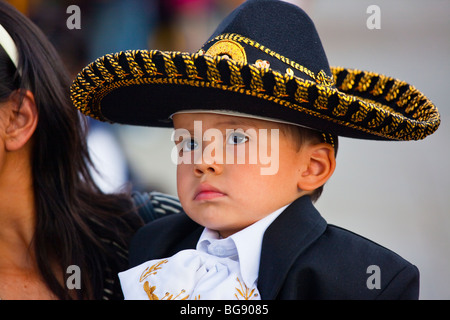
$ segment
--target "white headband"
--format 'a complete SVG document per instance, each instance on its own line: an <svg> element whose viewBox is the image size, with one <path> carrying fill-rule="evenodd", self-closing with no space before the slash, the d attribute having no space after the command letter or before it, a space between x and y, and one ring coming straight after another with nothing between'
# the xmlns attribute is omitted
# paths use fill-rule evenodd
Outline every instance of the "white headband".
<svg viewBox="0 0 450 320"><path fill-rule="evenodd" d="M8 55L11 60L17 69L18 67L18 52L15 44L13 40L9 34L4 27L0 24L0 44Z"/></svg>

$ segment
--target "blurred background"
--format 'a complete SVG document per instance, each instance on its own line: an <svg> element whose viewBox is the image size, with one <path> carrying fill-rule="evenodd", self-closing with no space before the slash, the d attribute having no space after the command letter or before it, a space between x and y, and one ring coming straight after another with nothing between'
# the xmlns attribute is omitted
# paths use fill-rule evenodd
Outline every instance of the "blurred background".
<svg viewBox="0 0 450 320"><path fill-rule="evenodd" d="M331 65L369 70L401 79L417 87L438 106L442 117L442 124L436 133L420 142L385 142L363 141L341 138L337 169L316 206L328 222L349 229L393 250L417 266L421 273L420 300L450 299L450 194L450 152L449 148L450 128L448 124L450 112L446 96L450 91L450 1L444 0L339 0L290 0L308 12L316 24ZM10 0L12 4L29 17L41 28L57 48L74 77L85 65L104 54L129 49L154 49L196 52L222 19L243 1L237 0L94 0L86 1ZM170 139L171 130L113 125L90 121L89 143L93 157L100 169L99 182L106 192L117 190L130 180L134 189L144 191L155 190L176 195L175 167L170 158L172 143ZM66 22L73 12L66 13L67 6L76 4L80 9L81 29L67 29ZM370 4L380 7L380 29L368 29L367 22L373 13L366 13Z"/></svg>

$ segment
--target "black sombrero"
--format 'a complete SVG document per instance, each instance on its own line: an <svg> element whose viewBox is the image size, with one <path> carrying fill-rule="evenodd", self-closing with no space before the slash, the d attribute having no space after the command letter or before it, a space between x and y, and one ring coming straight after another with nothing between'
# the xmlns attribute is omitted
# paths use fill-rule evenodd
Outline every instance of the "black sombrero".
<svg viewBox="0 0 450 320"><path fill-rule="evenodd" d="M103 56L87 66L78 74L71 88L71 97L75 106L85 114L99 120L127 124L149 126L171 126L170 115L185 110L226 110L270 118L301 125L335 135L366 139L389 140L420 140L436 131L440 123L440 116L436 107L418 90L405 82L372 72L336 67L330 68L319 37L313 23L303 10L286 2L274 0L248 0L229 15L219 26L215 32L197 53L189 53L151 50L131 50Z"/></svg>

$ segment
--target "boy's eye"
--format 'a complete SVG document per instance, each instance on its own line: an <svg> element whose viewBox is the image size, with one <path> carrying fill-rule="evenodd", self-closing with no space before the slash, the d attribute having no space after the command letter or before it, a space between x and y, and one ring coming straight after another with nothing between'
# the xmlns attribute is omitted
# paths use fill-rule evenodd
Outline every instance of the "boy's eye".
<svg viewBox="0 0 450 320"><path fill-rule="evenodd" d="M243 133L238 132L234 132L229 135L227 140L227 144L241 144L246 142L250 139Z"/></svg>
<svg viewBox="0 0 450 320"><path fill-rule="evenodd" d="M188 152L192 151L196 149L197 149L198 145L197 141L196 141L193 139L184 139L182 143L182 150Z"/></svg>

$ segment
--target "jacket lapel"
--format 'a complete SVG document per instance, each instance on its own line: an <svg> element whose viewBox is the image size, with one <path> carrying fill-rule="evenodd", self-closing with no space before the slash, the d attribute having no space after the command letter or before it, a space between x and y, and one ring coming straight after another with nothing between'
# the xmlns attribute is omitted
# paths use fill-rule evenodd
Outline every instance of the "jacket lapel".
<svg viewBox="0 0 450 320"><path fill-rule="evenodd" d="M262 299L267 300L271 300L275 299L292 265L300 254L312 243L323 234L326 228L327 224L313 205L309 196L303 196L292 203L269 227L265 232L263 240L259 272L258 287Z"/></svg>

